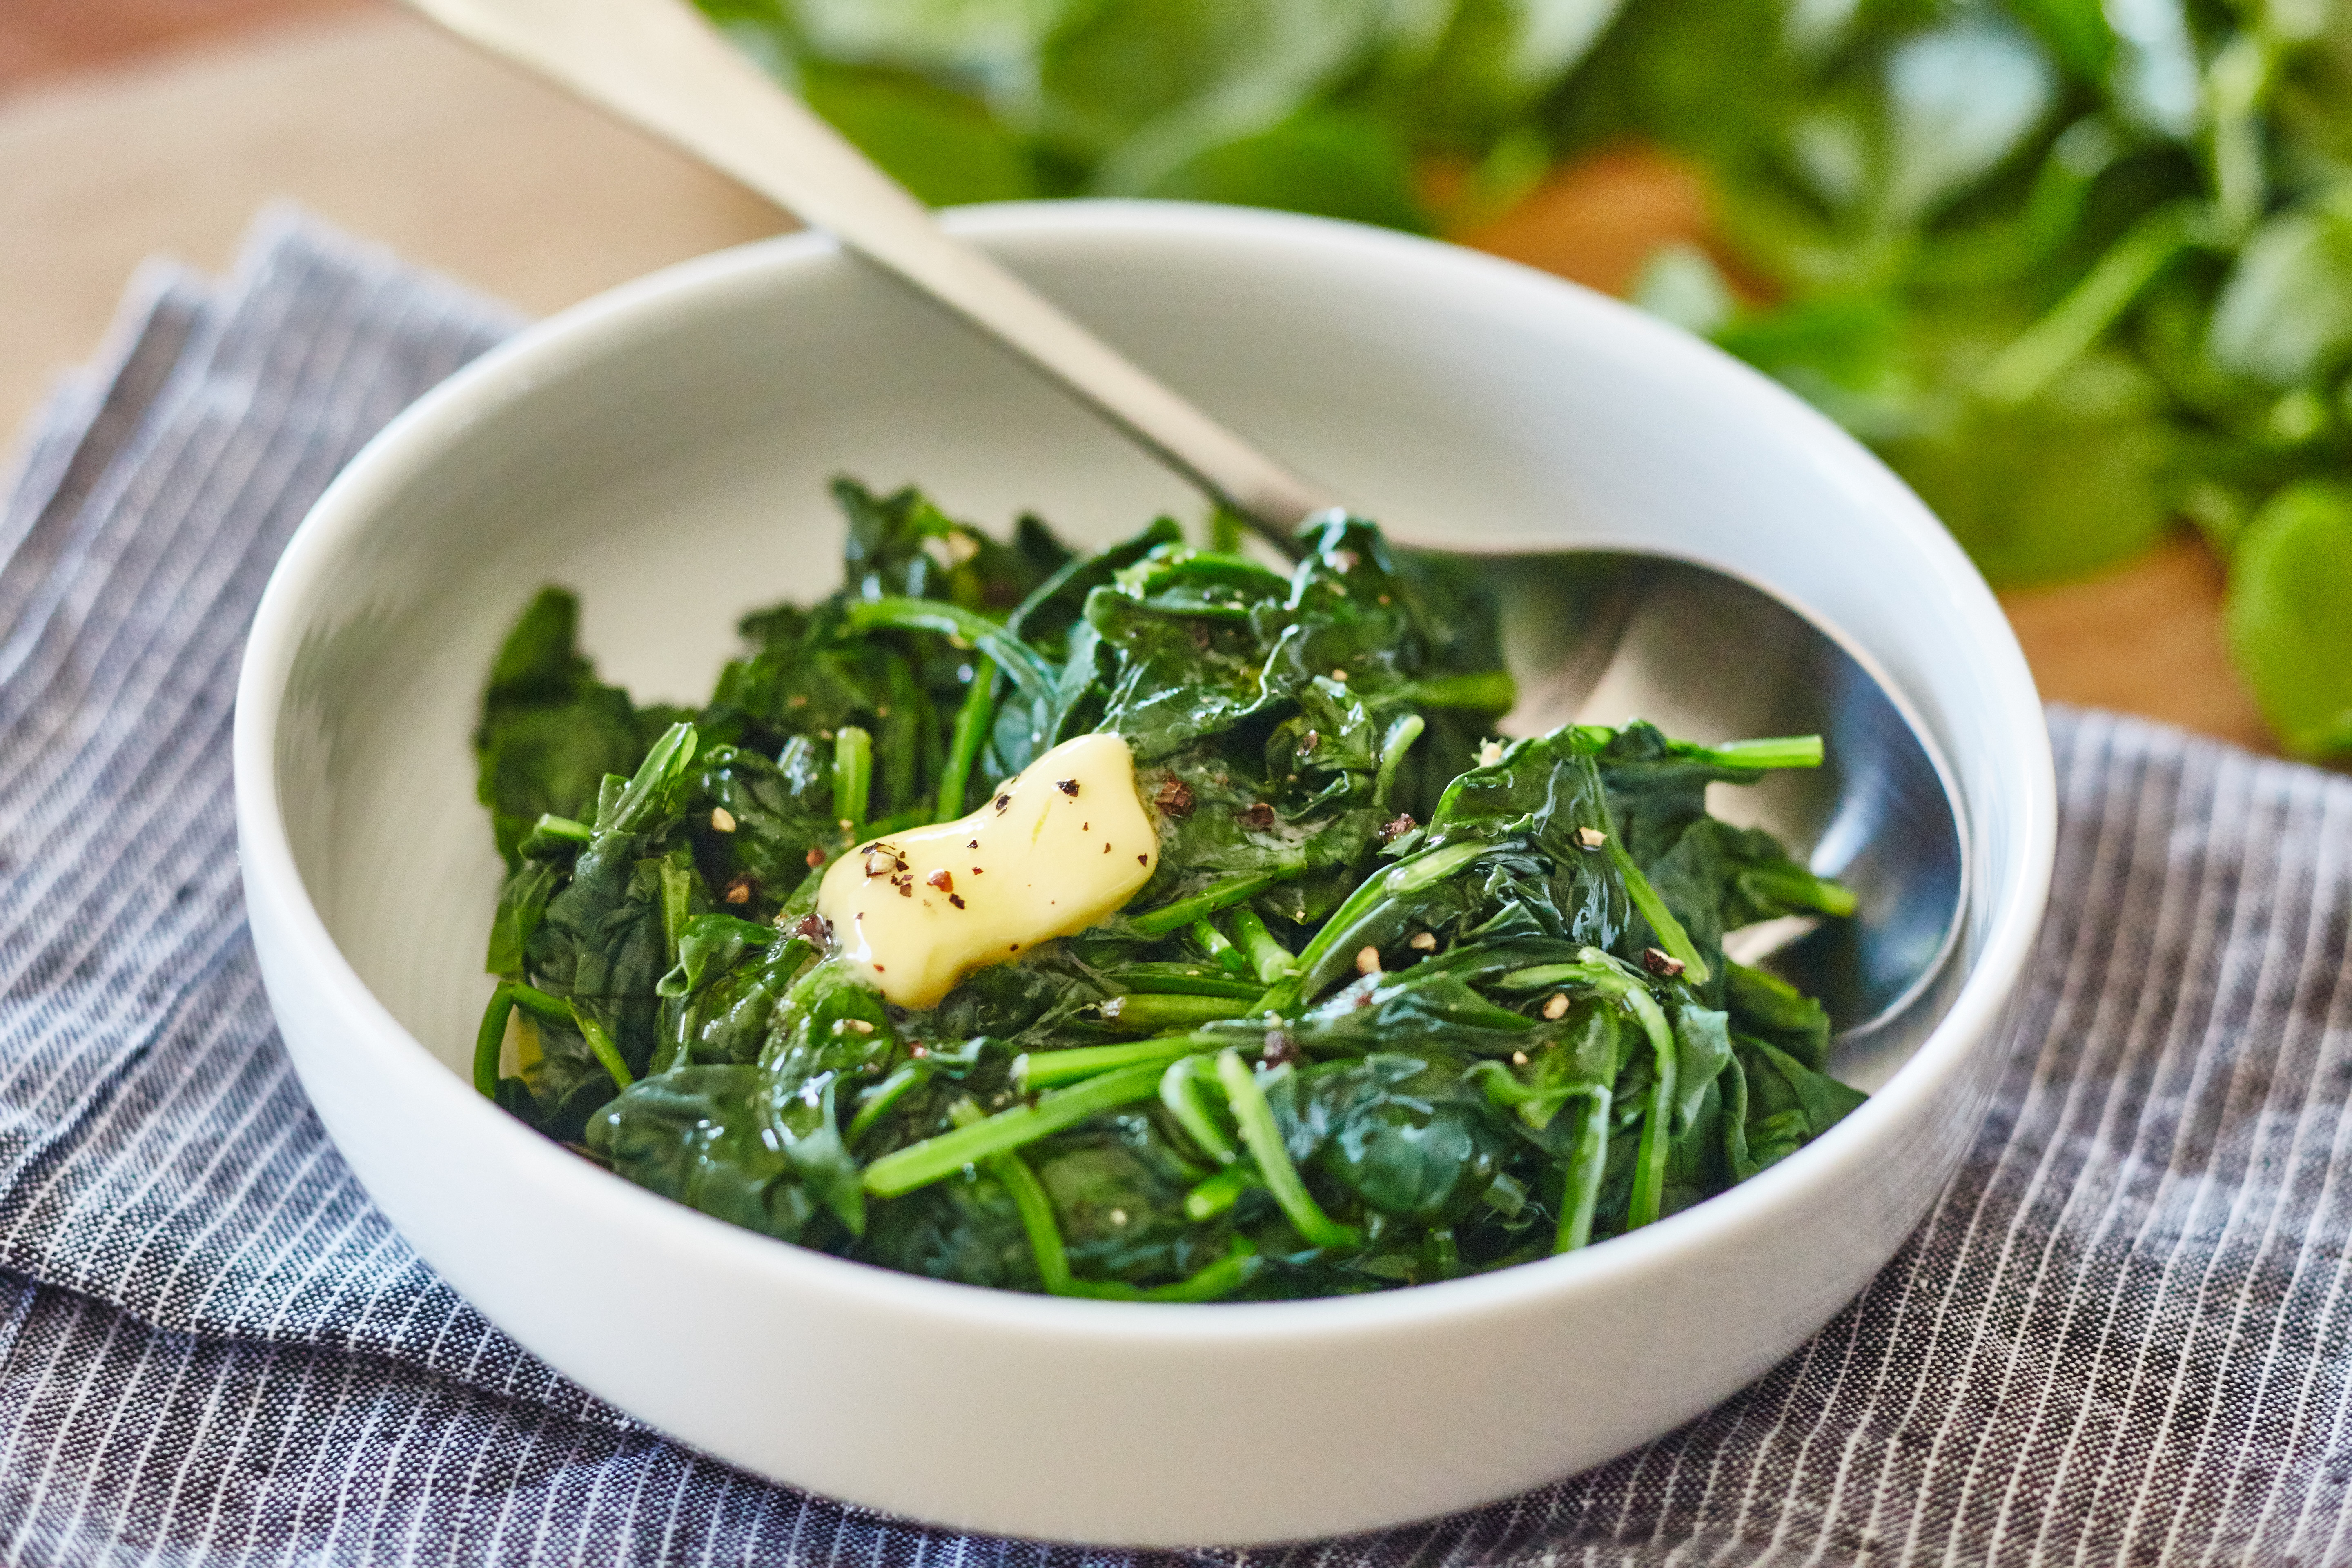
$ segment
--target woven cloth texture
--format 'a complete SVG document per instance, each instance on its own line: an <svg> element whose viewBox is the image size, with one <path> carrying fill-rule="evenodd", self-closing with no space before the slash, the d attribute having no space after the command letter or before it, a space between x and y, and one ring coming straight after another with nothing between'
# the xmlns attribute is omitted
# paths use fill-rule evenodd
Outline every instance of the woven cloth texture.
<svg viewBox="0 0 2352 1568"><path fill-rule="evenodd" d="M241 918L231 816L230 695L251 610L289 532L336 470L399 408L519 325L511 313L288 212L266 218L233 276L217 285L164 266L141 275L106 365L64 388L26 439L0 516L0 1563L180 1564L1127 1563L1136 1555L958 1537L768 1485L670 1443L564 1382L491 1327L427 1270L369 1203L310 1112L273 1030ZM1371 1537L1255 1552L1157 1555L1330 1568L1590 1563L2352 1563L2351 986L2352 782L2106 714L2053 711L2063 817L2053 909L2007 1037L1998 1100L1960 1176L1874 1284L1802 1351L1716 1411L1609 1466L1490 1509Z"/></svg>

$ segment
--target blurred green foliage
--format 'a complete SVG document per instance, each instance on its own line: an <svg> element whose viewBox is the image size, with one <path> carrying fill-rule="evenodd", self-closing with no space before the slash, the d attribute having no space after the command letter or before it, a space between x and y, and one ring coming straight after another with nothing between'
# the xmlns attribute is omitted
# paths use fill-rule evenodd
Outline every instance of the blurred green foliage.
<svg viewBox="0 0 2352 1568"><path fill-rule="evenodd" d="M1077 195L1165 196L1290 208L1429 233L1507 207L1559 160L1627 138L1664 144L1706 174L1727 252L1771 302L1743 306L1706 257L1681 248L1655 257L1635 297L1778 377L1869 442L1921 492L1997 584L2078 576L2131 557L2187 517L2232 565L2231 618L2237 658L2285 742L2311 756L2352 751L2340 698L2352 666L2352 610L2318 611L2351 599L2352 491L2322 482L2352 475L2352 0L701 0L708 12L929 202ZM1471 172L1434 211L1422 173L1436 159Z"/></svg>

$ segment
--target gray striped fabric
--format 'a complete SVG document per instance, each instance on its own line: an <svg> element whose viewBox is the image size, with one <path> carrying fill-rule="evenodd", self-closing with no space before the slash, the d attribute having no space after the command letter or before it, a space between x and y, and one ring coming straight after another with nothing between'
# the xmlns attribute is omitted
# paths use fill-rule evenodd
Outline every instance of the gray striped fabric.
<svg viewBox="0 0 2352 1568"><path fill-rule="evenodd" d="M515 324L506 312L290 216L274 217L221 287L165 268L143 276L110 368L66 389L31 437L0 520L0 1563L1125 1563L1126 1555L957 1538L768 1486L669 1444L562 1381L488 1326L424 1268L359 1191L309 1112L272 1032L238 911L230 814L227 703L247 617L286 535L328 478L388 416ZM1961 1178L1874 1286L1801 1353L1710 1415L1607 1468L1475 1513L1361 1540L1200 1559L1339 1567L1528 1563L2352 1563L2352 988L2346 984L2352 783L2108 715L2053 712L2064 816L2054 906L2011 1038L2000 1100Z"/></svg>

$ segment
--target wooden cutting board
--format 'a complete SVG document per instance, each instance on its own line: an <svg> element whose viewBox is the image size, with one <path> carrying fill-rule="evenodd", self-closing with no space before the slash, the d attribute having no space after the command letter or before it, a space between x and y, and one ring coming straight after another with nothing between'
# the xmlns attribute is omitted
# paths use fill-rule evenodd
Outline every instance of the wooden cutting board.
<svg viewBox="0 0 2352 1568"><path fill-rule="evenodd" d="M111 0L8 0L18 10L0 19L0 433L18 428L59 374L93 356L124 285L143 258L163 252L217 270L257 209L281 196L532 311L548 312L674 260L782 230L782 218L720 178L446 39L404 14L349 0L174 0L171 8ZM2258 716L2222 654L2218 568L2188 536L2130 568L2091 581L2003 596L2046 697L2140 712L2257 747L2268 743ZM1629 152L1562 171L1518 208L1461 239L1614 292L1661 238L1704 237L1706 213L1696 185L1664 160ZM68 66L194 30L199 41L157 61L92 71ZM320 16L256 28L252 17L289 9Z"/></svg>

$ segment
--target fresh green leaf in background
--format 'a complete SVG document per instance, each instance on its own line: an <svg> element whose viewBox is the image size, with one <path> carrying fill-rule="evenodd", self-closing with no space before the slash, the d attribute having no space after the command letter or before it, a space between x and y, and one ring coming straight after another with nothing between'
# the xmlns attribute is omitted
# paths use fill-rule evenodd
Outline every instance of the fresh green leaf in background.
<svg viewBox="0 0 2352 1568"><path fill-rule="evenodd" d="M802 75L801 89L807 101L923 201L935 205L1024 199L1041 194L1036 168L1025 147L978 101L901 72L812 63Z"/></svg>
<svg viewBox="0 0 2352 1568"><path fill-rule="evenodd" d="M2352 187L2341 197L2293 209L2272 218L2247 241L2213 304L2209 342L2212 363L2220 372L2283 389L2323 381L2352 361Z"/></svg>
<svg viewBox="0 0 2352 1568"><path fill-rule="evenodd" d="M1420 231L1456 231L1523 196L1552 164L1628 141L1658 144L1703 174L1740 291L1688 248L1658 258L1637 290L1640 300L1779 378L1882 452L1917 488L1997 584L2073 577L2127 561L2186 519L2230 560L2269 500L2302 483L2352 476L2352 0L701 0L731 34L929 201L1087 194L1150 195L1282 207ZM2259 564L2283 580L2326 570L2320 529L2265 529ZM2352 633L2303 616L2305 651L2352 668ZM2273 715L2284 673L2252 664L2262 637L2232 644ZM2352 751L2352 742L2304 725L2293 743L2314 755ZM2268 601L2269 589L2232 588L2233 605Z"/></svg>
<svg viewBox="0 0 2352 1568"><path fill-rule="evenodd" d="M2266 715L2291 751L2319 757L2352 750L2352 663L2344 654L2352 644L2352 485L2305 481L2280 493L2254 519L2239 547L2227 605L2228 629L2233 651L2249 676Z"/></svg>

